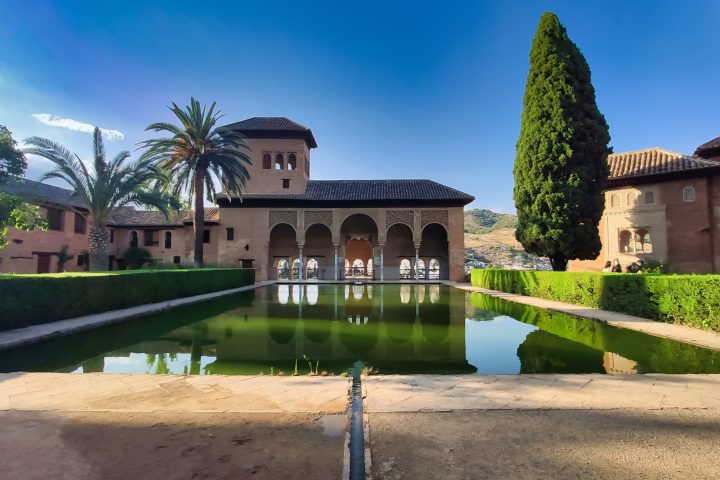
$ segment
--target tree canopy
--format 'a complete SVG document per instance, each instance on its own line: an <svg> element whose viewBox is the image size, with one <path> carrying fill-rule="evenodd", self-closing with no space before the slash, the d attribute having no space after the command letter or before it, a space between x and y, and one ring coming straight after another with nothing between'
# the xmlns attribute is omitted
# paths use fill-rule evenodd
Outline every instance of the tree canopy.
<svg viewBox="0 0 720 480"><path fill-rule="evenodd" d="M595 259L602 249L597 227L605 206L603 193L609 172L607 163L609 136L607 123L597 107L589 66L577 46L571 41L556 15L546 12L539 22L530 53L530 65L523 105L522 121L514 168L514 197L518 218L516 237L526 251L550 258L554 270L565 270L569 259Z"/></svg>

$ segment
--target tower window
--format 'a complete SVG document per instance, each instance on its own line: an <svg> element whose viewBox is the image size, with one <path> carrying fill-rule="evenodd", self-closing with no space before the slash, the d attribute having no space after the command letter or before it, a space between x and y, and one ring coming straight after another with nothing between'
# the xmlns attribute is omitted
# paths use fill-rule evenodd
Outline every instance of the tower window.
<svg viewBox="0 0 720 480"><path fill-rule="evenodd" d="M647 205L654 204L655 200L654 199L654 192L650 191L646 191L644 197L644 203Z"/></svg>
<svg viewBox="0 0 720 480"><path fill-rule="evenodd" d="M275 170L282 170L284 167L284 159L282 154L278 154L276 155L275 164Z"/></svg>
<svg viewBox="0 0 720 480"><path fill-rule="evenodd" d="M288 189L290 186L290 179L284 179L283 178L282 183L284 189Z"/></svg>
<svg viewBox="0 0 720 480"><path fill-rule="evenodd" d="M297 169L297 161L295 153L291 153L288 158L288 162L287 169L292 171Z"/></svg>
<svg viewBox="0 0 720 480"><path fill-rule="evenodd" d="M262 168L265 169L271 169L272 167L272 161L270 153L265 153L263 154L262 163Z"/></svg>

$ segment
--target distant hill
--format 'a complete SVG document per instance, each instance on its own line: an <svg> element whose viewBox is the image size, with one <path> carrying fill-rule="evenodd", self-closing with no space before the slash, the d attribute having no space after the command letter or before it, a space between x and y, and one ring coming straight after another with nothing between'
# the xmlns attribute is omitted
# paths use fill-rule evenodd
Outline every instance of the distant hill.
<svg viewBox="0 0 720 480"><path fill-rule="evenodd" d="M517 224L517 216L510 214L497 213L487 209L472 209L465 212L465 233L476 234L485 234L500 229L514 229Z"/></svg>

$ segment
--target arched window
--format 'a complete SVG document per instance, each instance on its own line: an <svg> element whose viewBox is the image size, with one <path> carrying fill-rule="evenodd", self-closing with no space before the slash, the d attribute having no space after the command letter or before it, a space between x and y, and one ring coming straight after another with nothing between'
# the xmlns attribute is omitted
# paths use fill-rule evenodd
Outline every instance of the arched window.
<svg viewBox="0 0 720 480"><path fill-rule="evenodd" d="M344 264L345 275L346 277L350 275L350 264L348 259L345 259Z"/></svg>
<svg viewBox="0 0 720 480"><path fill-rule="evenodd" d="M399 266L400 274L400 278L405 279L411 278L411 264L409 259L403 259L400 263L400 268Z"/></svg>
<svg viewBox="0 0 720 480"><path fill-rule="evenodd" d="M276 269L277 279L289 279L289 263L287 259L283 258L278 260Z"/></svg>
<svg viewBox="0 0 720 480"><path fill-rule="evenodd" d="M271 169L272 167L272 161L270 153L267 153L267 152L263 154L262 164L262 168L265 169Z"/></svg>
<svg viewBox="0 0 720 480"><path fill-rule="evenodd" d="M364 275L364 262L360 259L355 259L352 264L352 276L359 276Z"/></svg>
<svg viewBox="0 0 720 480"><path fill-rule="evenodd" d="M652 253L652 243L649 231L645 229L641 229L636 232L635 244L635 248L636 252L648 253Z"/></svg>
<svg viewBox="0 0 720 480"><path fill-rule="evenodd" d="M683 188L682 194L683 202L694 202L695 200L695 190L692 186L687 186Z"/></svg>
<svg viewBox="0 0 720 480"><path fill-rule="evenodd" d="M371 259L369 259L367 263L367 267L366 272L368 276L370 276L372 275L373 267L373 260Z"/></svg>
<svg viewBox="0 0 720 480"><path fill-rule="evenodd" d="M167 249L173 248L172 247L172 233L168 231L165 234L164 244L164 248Z"/></svg>
<svg viewBox="0 0 720 480"><path fill-rule="evenodd" d="M297 166L297 162L295 153L290 153L288 158L288 162L287 169L290 170L296 170Z"/></svg>
<svg viewBox="0 0 720 480"><path fill-rule="evenodd" d="M282 170L284 167L284 159L282 154L277 154L275 160L275 170Z"/></svg>
<svg viewBox="0 0 720 480"><path fill-rule="evenodd" d="M654 194L655 193L651 191L647 191L644 195L644 202L646 205L650 205L655 203Z"/></svg>
<svg viewBox="0 0 720 480"><path fill-rule="evenodd" d="M423 260L424 259L418 259L418 260L415 266L415 275L416 279L426 278L425 277L425 264Z"/></svg>
<svg viewBox="0 0 720 480"><path fill-rule="evenodd" d="M300 261L298 258L294 259L292 263L292 267L291 278L296 279L300 278L300 269L301 265Z"/></svg>
<svg viewBox="0 0 720 480"><path fill-rule="evenodd" d="M431 259L429 263L429 267L428 276L429 279L439 279L440 271L440 265L438 260L436 259Z"/></svg>
<svg viewBox="0 0 720 480"><path fill-rule="evenodd" d="M136 231L132 231L131 234L130 247L138 247L138 235Z"/></svg>
<svg viewBox="0 0 720 480"><path fill-rule="evenodd" d="M619 252L624 253L631 253L631 247L630 242L631 244L632 235L630 231L626 230L621 230L619 233Z"/></svg>
<svg viewBox="0 0 720 480"><path fill-rule="evenodd" d="M611 195L610 204L611 208L616 208L620 207L620 196L617 194L613 194Z"/></svg>
<svg viewBox="0 0 720 480"><path fill-rule="evenodd" d="M638 195L633 192L627 194L627 203L628 207L633 207L638 205Z"/></svg>
<svg viewBox="0 0 720 480"><path fill-rule="evenodd" d="M306 271L306 275L307 279L318 279L318 274L319 266L318 261L314 258L312 258L307 261Z"/></svg>

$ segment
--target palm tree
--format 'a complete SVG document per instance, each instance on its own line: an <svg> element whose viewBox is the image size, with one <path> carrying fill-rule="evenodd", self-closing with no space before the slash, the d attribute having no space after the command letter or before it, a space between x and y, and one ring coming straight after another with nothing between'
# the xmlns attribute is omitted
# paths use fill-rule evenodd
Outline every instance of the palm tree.
<svg viewBox="0 0 720 480"><path fill-rule="evenodd" d="M192 97L190 104L183 110L174 103L170 109L183 126L178 126L168 123L153 123L147 127L145 131L167 132L173 135L168 138L158 138L142 142L141 147L148 148L140 158L153 161L167 173L172 183L171 191L176 197L187 192L194 206L194 261L196 266L201 266L203 262L204 200L206 192L209 201L214 202L216 197L215 182L221 182L227 193L241 195L245 190L245 185L250 176L245 166L252 163L247 153L250 149L242 133L223 127L214 127L222 115L215 111L215 101L208 110Z"/></svg>
<svg viewBox="0 0 720 480"><path fill-rule="evenodd" d="M123 151L116 155L111 161L107 161L100 128L94 128L94 162L89 169L78 156L57 143L41 137L31 137L24 141L30 147L24 148L25 153L39 156L48 160L54 164L54 168L43 176L41 180L57 178L66 181L74 191L74 196L80 199L90 214L89 252L89 267L91 271L107 271L108 263L109 233L106 227L114 210L121 207L132 205L157 208L168 217L170 208L177 209L179 205L176 199L159 188L149 188L150 182L156 182L157 186L168 180L164 173L148 160L141 160L128 163L130 155L129 151Z"/></svg>

